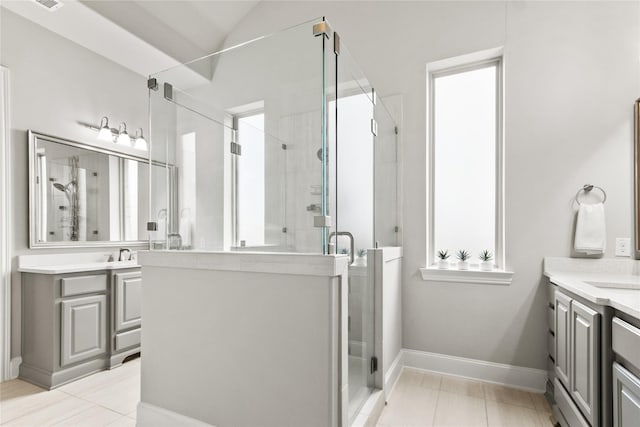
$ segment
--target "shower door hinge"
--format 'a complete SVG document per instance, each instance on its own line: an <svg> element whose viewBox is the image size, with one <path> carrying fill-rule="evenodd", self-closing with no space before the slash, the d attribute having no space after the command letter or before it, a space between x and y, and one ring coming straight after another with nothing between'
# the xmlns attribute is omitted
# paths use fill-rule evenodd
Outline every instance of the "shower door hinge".
<svg viewBox="0 0 640 427"><path fill-rule="evenodd" d="M165 82L164 85L164 98L171 101L173 100L173 89L171 84Z"/></svg>
<svg viewBox="0 0 640 427"><path fill-rule="evenodd" d="M147 85L148 89L156 91L158 90L158 86L157 79L155 78L150 78L149 80L148 78Z"/></svg>
<svg viewBox="0 0 640 427"><path fill-rule="evenodd" d="M372 87L371 90L371 100L374 105L378 104L377 103L377 94L375 90L376 89Z"/></svg>
<svg viewBox="0 0 640 427"><path fill-rule="evenodd" d="M231 142L230 145L230 150L232 154L236 155L241 156L242 152L242 150L241 145L235 142Z"/></svg>
<svg viewBox="0 0 640 427"><path fill-rule="evenodd" d="M157 223L155 222L147 222L147 231L157 231Z"/></svg>
<svg viewBox="0 0 640 427"><path fill-rule="evenodd" d="M378 361L377 357L373 356L371 359L370 364L370 372L371 374L375 373L378 369Z"/></svg>
<svg viewBox="0 0 640 427"><path fill-rule="evenodd" d="M374 120L376 119L371 119L371 133L375 136L377 136L378 129L377 124L378 123Z"/></svg>
<svg viewBox="0 0 640 427"><path fill-rule="evenodd" d="M324 227L330 227L332 226L331 221L331 217L329 216L315 216L314 219L314 227L319 227L317 228Z"/></svg>
<svg viewBox="0 0 640 427"><path fill-rule="evenodd" d="M334 32L334 53L335 55L339 55L340 53L340 37L338 33L336 32Z"/></svg>
<svg viewBox="0 0 640 427"><path fill-rule="evenodd" d="M322 21L313 25L313 35L316 37L322 35L328 38L330 37L331 29L326 21Z"/></svg>
<svg viewBox="0 0 640 427"><path fill-rule="evenodd" d="M399 130L397 126L396 126L394 126L394 132L397 136L399 132Z"/></svg>

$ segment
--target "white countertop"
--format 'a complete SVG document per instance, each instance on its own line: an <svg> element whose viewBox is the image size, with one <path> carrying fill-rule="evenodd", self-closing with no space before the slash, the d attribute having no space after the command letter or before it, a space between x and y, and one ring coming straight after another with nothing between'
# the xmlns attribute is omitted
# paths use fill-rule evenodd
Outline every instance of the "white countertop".
<svg viewBox="0 0 640 427"><path fill-rule="evenodd" d="M589 301L599 305L606 305L625 313L640 320L640 289L627 289L608 287L599 287L589 283L610 284L615 284L615 286L633 286L640 287L640 276L631 274L619 273L593 272L571 271L550 271L545 269L544 275L549 278L551 282Z"/></svg>
<svg viewBox="0 0 640 427"><path fill-rule="evenodd" d="M115 262L98 262L71 264L49 265L29 266L19 267L17 271L25 273L52 274L72 273L105 270L110 270L142 267L135 261L119 261Z"/></svg>
<svg viewBox="0 0 640 427"><path fill-rule="evenodd" d="M322 276L338 276L347 271L349 259L348 255L329 255L298 253L277 253L212 251L190 250L159 250L155 251L138 251L138 259L140 264L146 267L172 268L187 269L254 272Z"/></svg>

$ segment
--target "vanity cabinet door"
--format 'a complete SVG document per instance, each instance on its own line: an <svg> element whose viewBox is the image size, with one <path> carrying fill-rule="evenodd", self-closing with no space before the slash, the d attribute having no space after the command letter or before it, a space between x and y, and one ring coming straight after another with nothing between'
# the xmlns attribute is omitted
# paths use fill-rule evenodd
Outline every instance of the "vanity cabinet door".
<svg viewBox="0 0 640 427"><path fill-rule="evenodd" d="M569 390L575 402L585 417L593 424L597 416L596 411L598 400L599 365L598 361L599 339L599 314L595 311L577 301L572 299L570 309L570 386Z"/></svg>
<svg viewBox="0 0 640 427"><path fill-rule="evenodd" d="M115 274L115 330L116 332L140 326L141 324L141 313L142 305L141 301L142 295L142 275L140 271L135 272L121 273Z"/></svg>
<svg viewBox="0 0 640 427"><path fill-rule="evenodd" d="M567 388L569 385L569 367L570 355L569 351L570 323L570 313L571 299L565 295L556 291L554 299L555 311L555 371L557 376Z"/></svg>
<svg viewBox="0 0 640 427"><path fill-rule="evenodd" d="M106 295L90 296L65 300L61 302L62 317L61 322L61 365L64 366L106 353L106 336L107 330L106 319Z"/></svg>
<svg viewBox="0 0 640 427"><path fill-rule="evenodd" d="M640 421L640 379L636 377L618 364L614 362L613 367L613 405L614 427L628 427L637 426Z"/></svg>

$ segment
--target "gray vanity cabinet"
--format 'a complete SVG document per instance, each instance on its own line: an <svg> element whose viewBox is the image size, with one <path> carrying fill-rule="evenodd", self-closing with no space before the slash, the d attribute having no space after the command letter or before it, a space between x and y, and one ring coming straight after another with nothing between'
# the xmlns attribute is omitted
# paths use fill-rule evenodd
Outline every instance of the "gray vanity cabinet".
<svg viewBox="0 0 640 427"><path fill-rule="evenodd" d="M22 363L20 367L19 377L48 389L54 388L75 379L103 369L107 367L108 299L108 273L104 271L57 274L22 273Z"/></svg>
<svg viewBox="0 0 640 427"><path fill-rule="evenodd" d="M600 409L600 323L601 314L582 303L556 289L554 298L555 312L555 373L557 378L556 387L564 388L555 392L555 397L558 402L564 417L568 420L575 420L568 425L599 425Z"/></svg>
<svg viewBox="0 0 640 427"><path fill-rule="evenodd" d="M637 427L640 423L640 320L628 317L624 320L615 316L612 321L612 348L616 360L613 364L613 413L614 427Z"/></svg>
<svg viewBox="0 0 640 427"><path fill-rule="evenodd" d="M114 274L115 286L115 331L121 331L135 327L139 327L141 323L141 307L142 285L142 276L140 271L135 272L119 273Z"/></svg>
<svg viewBox="0 0 640 427"><path fill-rule="evenodd" d="M106 324L107 300L106 295L94 295L85 297L67 299L61 301L61 366L65 366L106 353Z"/></svg>
<svg viewBox="0 0 640 427"><path fill-rule="evenodd" d="M41 273L22 273L22 360L19 377L47 389L51 389L98 371L119 366L125 358L140 351L141 321L141 292L142 280L140 267L132 268L57 274Z"/></svg>
<svg viewBox="0 0 640 427"><path fill-rule="evenodd" d="M571 299L565 295L556 291L555 296L555 372L558 379L567 387L569 387L569 364L570 358L569 353L570 339L570 311Z"/></svg>
<svg viewBox="0 0 640 427"><path fill-rule="evenodd" d="M599 375L598 352L600 348L599 339L599 314L595 311L577 301L571 300L570 321L570 392L575 402L588 420L593 424L595 418L594 413L597 407Z"/></svg>
<svg viewBox="0 0 640 427"><path fill-rule="evenodd" d="M640 425L640 380L631 373L615 362L613 368L613 403L614 427L633 427Z"/></svg>
<svg viewBox="0 0 640 427"><path fill-rule="evenodd" d="M112 332L111 350L114 355L111 358L111 365L119 363L129 354L139 351L141 340L142 296L142 275L140 270L134 270L115 273L112 280L112 299L113 311L111 332Z"/></svg>

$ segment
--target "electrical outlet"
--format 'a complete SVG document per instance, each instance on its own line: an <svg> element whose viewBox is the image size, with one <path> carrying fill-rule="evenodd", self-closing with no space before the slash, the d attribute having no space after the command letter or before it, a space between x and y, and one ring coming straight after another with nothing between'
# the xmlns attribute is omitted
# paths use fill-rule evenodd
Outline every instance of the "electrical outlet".
<svg viewBox="0 0 640 427"><path fill-rule="evenodd" d="M616 238L615 256L625 257L629 257L631 255L630 244L630 238Z"/></svg>

